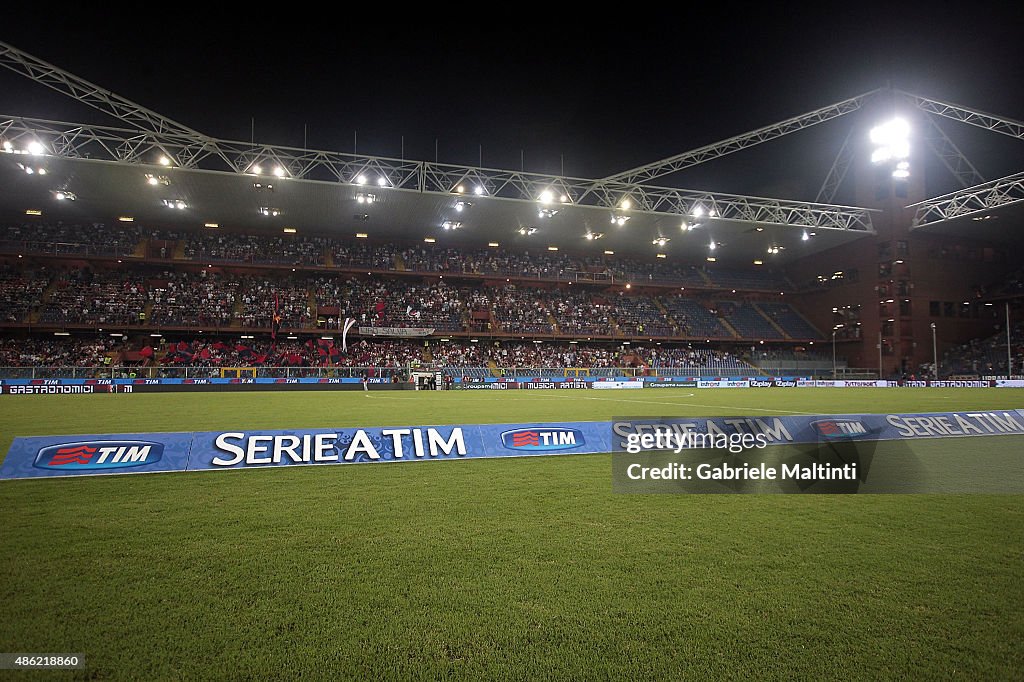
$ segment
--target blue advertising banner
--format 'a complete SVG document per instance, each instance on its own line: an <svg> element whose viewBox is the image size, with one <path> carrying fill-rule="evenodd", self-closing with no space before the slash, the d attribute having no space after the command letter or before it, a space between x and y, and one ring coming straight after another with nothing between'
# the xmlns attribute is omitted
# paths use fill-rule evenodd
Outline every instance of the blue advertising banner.
<svg viewBox="0 0 1024 682"><path fill-rule="evenodd" d="M582 422L351 428L297 430L15 437L0 470L1 479L330 464L417 461L647 451L710 447L738 452L746 448L788 444L1002 435L1024 435L1024 409L950 413L811 416L619 419L611 422Z"/></svg>
<svg viewBox="0 0 1024 682"><path fill-rule="evenodd" d="M145 473L187 470L194 433L176 433L19 437L15 438L0 469L0 479L48 477L124 473Z"/></svg>
<svg viewBox="0 0 1024 682"><path fill-rule="evenodd" d="M787 444L808 444L833 441L907 440L929 438L1004 435L1024 435L1024 410L1005 410L951 413L835 415L830 416L734 417L697 418L659 417L619 420L612 423L612 452L635 452L644 450L687 449L694 447L723 448L714 441L722 442L737 452L745 448Z"/></svg>

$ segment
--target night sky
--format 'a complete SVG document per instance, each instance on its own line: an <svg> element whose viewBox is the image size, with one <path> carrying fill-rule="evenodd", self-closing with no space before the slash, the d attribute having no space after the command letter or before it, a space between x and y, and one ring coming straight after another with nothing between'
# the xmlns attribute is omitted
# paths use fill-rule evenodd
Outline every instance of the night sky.
<svg viewBox="0 0 1024 682"><path fill-rule="evenodd" d="M594 9L565 14L532 5L489 7L507 18L471 25L464 20L477 12L471 5L437 7L419 17L391 8L318 16L311 5L292 11L286 4L230 20L202 17L176 5L149 6L144 15L110 18L24 16L6 9L0 39L209 135L248 141L254 118L256 141L301 146L306 125L309 147L352 152L355 130L360 153L398 157L404 151L406 158L434 160L436 140L439 161L477 165L494 166L557 174L599 177L728 137L886 85L1022 120L1024 116L1024 40L1011 12L980 5L931 3L926 9L853 7L838 12L827 7L774 6L756 17L731 6L728 15L679 17L680 12L623 5L620 16ZM660 181L687 187L812 199L846 131L840 126L824 127L801 142L797 136ZM0 113L117 125L108 118L0 68ZM993 135L969 156L989 179L1024 168L1024 144ZM966 148L978 137L969 132L956 140Z"/></svg>

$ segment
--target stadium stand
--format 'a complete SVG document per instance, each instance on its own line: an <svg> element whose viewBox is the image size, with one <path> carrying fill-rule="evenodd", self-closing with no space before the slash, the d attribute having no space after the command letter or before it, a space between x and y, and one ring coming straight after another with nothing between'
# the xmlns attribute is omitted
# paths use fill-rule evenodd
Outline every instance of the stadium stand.
<svg viewBox="0 0 1024 682"><path fill-rule="evenodd" d="M67 256L128 256L133 254L142 238L141 232L135 227L111 227L102 223L70 224L59 222L54 224L45 223L22 224L7 226L0 234L0 251L10 253L34 253Z"/></svg>
<svg viewBox="0 0 1024 682"><path fill-rule="evenodd" d="M719 301L716 306L719 313L736 331L740 337L756 339L780 339L784 338L782 333L771 324L752 304L729 301Z"/></svg>
<svg viewBox="0 0 1024 682"><path fill-rule="evenodd" d="M50 286L51 290L40 312L39 322L63 324L87 323L96 325L113 324L125 325L138 323L145 310L146 288L139 278L120 272L95 272L88 270L73 270L59 273Z"/></svg>
<svg viewBox="0 0 1024 682"><path fill-rule="evenodd" d="M613 299L615 304L612 313L621 334L627 336L672 337L676 333L674 328L662 311L658 309L654 301L648 297L620 295Z"/></svg>
<svg viewBox="0 0 1024 682"><path fill-rule="evenodd" d="M1005 330L986 338L976 339L950 349L944 353L940 365L940 373L944 376L1002 376L1024 374L1024 325L1018 324L1011 329L1010 344L1012 367L1007 367L1007 340ZM921 373L928 376L933 369L929 363L921 367Z"/></svg>
<svg viewBox="0 0 1024 682"><path fill-rule="evenodd" d="M50 280L47 272L43 269L37 271L17 269L4 265L0 267L0 322L24 322L32 309L40 304L42 295Z"/></svg>
<svg viewBox="0 0 1024 682"><path fill-rule="evenodd" d="M150 317L153 324L159 326L226 327L231 325L238 293L239 282L235 279L225 278L201 270L198 274L186 272L174 273L165 271L160 278L150 282L152 309Z"/></svg>
<svg viewBox="0 0 1024 682"><path fill-rule="evenodd" d="M759 290L776 292L793 289L791 285L779 274L773 271L759 268L751 270L738 270L715 267L707 270L708 277L715 286L740 290Z"/></svg>
<svg viewBox="0 0 1024 682"><path fill-rule="evenodd" d="M685 336L713 338L733 338L733 334L724 327L715 315L696 300L679 295L664 297L659 299Z"/></svg>
<svg viewBox="0 0 1024 682"><path fill-rule="evenodd" d="M819 332L787 303L759 302L754 305L765 315L775 322L792 339L812 339L816 340L824 338Z"/></svg>
<svg viewBox="0 0 1024 682"><path fill-rule="evenodd" d="M248 235L206 234L189 234L183 239L185 259L215 262L303 265L323 265L325 261L324 255L329 243L327 239L316 237L300 237L294 236L290 238Z"/></svg>

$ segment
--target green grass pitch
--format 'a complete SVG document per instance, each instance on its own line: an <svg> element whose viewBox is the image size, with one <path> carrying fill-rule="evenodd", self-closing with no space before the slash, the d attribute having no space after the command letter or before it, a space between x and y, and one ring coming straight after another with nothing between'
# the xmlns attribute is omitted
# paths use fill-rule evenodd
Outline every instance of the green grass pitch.
<svg viewBox="0 0 1024 682"><path fill-rule="evenodd" d="M338 466L0 482L0 652L82 652L88 669L46 676L108 679L610 679L1021 679L1024 675L1024 497L1017 495L712 496L612 494L609 454L381 465ZM635 391L389 393L335 392L150 394L0 397L0 452L18 435L542 421L604 420L620 416L757 415L799 413L921 412L1024 407L1024 391L1008 389L676 389ZM970 438L930 442L968 458L986 448L1011 447L1024 460L1024 447L1017 438Z"/></svg>

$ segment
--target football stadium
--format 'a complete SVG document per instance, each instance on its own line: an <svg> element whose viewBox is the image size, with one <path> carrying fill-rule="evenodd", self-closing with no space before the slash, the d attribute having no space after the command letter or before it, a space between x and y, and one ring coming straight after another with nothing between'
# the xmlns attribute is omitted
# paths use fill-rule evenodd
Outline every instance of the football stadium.
<svg viewBox="0 0 1024 682"><path fill-rule="evenodd" d="M44 94L3 98L0 114L0 540L4 559L0 667L71 679L847 679L1020 679L1024 674L1024 347L1024 111L991 112L886 83L640 164L624 163L602 175L530 170L522 151L516 164L454 163L426 154L370 154L355 138L346 150L262 141L254 119L246 140L214 135L26 50L0 41L3 80ZM809 152L814 185L787 185L795 157ZM745 193L744 177L768 174L779 190Z"/></svg>

